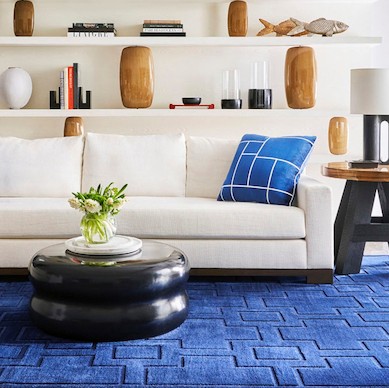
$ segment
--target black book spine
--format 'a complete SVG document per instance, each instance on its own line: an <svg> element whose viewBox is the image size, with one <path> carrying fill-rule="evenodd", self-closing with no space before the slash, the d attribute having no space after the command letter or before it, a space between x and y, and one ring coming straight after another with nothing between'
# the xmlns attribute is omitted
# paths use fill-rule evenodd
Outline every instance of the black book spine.
<svg viewBox="0 0 389 388"><path fill-rule="evenodd" d="M74 23L72 24L73 28L112 28L113 30L114 26L114 23Z"/></svg>
<svg viewBox="0 0 389 388"><path fill-rule="evenodd" d="M79 90L78 86L79 80L79 74L78 63L73 63L73 78L74 86L73 91L74 109L79 109Z"/></svg>
<svg viewBox="0 0 389 388"><path fill-rule="evenodd" d="M155 33L149 32L140 32L140 36L148 36L153 37L158 36L167 37L171 36L184 37L186 36L186 32L178 32L166 33L160 32L162 33L156 32Z"/></svg>
<svg viewBox="0 0 389 388"><path fill-rule="evenodd" d="M183 28L183 24L182 23L172 24L160 24L144 23L143 26L143 28Z"/></svg>
<svg viewBox="0 0 389 388"><path fill-rule="evenodd" d="M68 28L68 32L112 32L116 33L116 29L112 28L88 28L77 27L73 28Z"/></svg>

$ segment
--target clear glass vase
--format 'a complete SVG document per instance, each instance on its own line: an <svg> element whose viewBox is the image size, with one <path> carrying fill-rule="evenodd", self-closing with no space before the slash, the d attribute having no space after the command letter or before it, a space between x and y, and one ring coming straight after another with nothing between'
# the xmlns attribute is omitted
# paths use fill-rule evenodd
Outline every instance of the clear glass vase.
<svg viewBox="0 0 389 388"><path fill-rule="evenodd" d="M115 217L110 213L86 213L83 217L81 221L80 228L83 236L88 244L99 244L108 242L111 238L115 236L117 227Z"/></svg>

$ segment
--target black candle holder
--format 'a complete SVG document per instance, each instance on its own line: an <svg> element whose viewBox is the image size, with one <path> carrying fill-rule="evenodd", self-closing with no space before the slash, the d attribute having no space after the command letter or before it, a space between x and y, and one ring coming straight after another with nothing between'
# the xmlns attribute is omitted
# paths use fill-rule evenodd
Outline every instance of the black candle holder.
<svg viewBox="0 0 389 388"><path fill-rule="evenodd" d="M248 97L248 101L249 109L271 109L272 107L272 89L249 89Z"/></svg>
<svg viewBox="0 0 389 388"><path fill-rule="evenodd" d="M224 109L241 109L242 107L242 99L222 99L221 102L221 108Z"/></svg>

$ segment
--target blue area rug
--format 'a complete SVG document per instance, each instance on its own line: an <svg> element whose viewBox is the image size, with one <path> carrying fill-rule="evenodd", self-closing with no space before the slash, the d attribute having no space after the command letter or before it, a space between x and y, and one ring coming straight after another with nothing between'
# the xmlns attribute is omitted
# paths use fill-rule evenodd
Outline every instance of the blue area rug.
<svg viewBox="0 0 389 388"><path fill-rule="evenodd" d="M190 312L188 319L177 329L165 335L146 340L106 343L79 343L52 337L35 328L29 318L28 307L32 289L28 281L12 281L8 278L0 279L0 385L7 387L25 386L34 387L112 387L117 386L140 387L240 387L303 386L372 387L389 386L389 257L364 257L362 272L357 275L335 277L334 285L307 285L297 278L283 279L243 278L193 279L189 282Z"/></svg>

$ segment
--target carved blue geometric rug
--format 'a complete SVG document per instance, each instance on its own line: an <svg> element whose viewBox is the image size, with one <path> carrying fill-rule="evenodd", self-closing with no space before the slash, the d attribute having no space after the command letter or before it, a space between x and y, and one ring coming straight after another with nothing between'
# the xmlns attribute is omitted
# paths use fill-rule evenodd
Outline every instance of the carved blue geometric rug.
<svg viewBox="0 0 389 388"><path fill-rule="evenodd" d="M0 385L7 387L165 387L271 387L276 386L309 387L370 387L389 386L389 258L384 256L364 257L363 266L360 274L348 276L336 276L333 285L307 285L302 279L226 278L194 278L189 282L190 312L188 319L177 329L162 336L146 340L104 343L79 343L52 337L35 328L29 318L28 307L32 289L28 281L16 281L0 277Z"/></svg>

